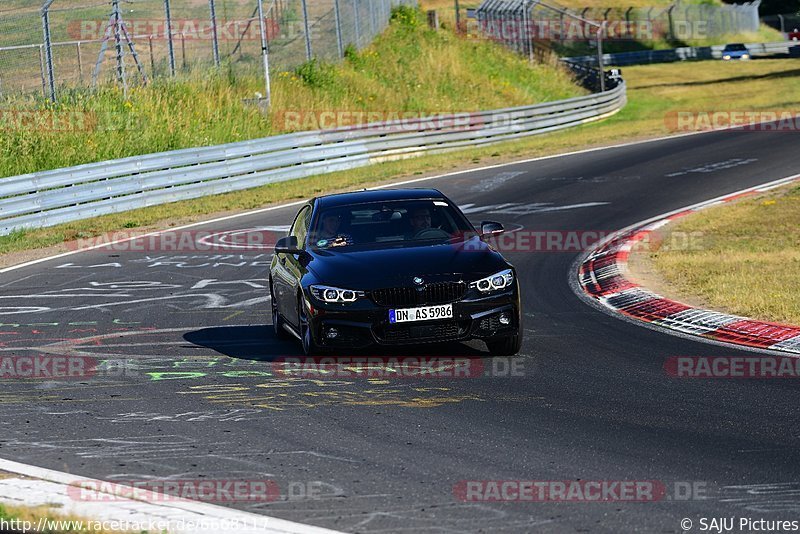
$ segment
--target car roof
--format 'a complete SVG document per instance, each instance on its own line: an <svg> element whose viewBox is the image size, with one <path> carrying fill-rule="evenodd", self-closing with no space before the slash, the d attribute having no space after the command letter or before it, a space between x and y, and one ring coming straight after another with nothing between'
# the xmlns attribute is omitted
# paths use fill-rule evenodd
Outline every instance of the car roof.
<svg viewBox="0 0 800 534"><path fill-rule="evenodd" d="M372 202L426 199L443 199L447 198L439 191L431 188L424 189L420 188L409 188L405 189L392 189L366 190L321 196L316 198L318 208L329 208L353 204Z"/></svg>

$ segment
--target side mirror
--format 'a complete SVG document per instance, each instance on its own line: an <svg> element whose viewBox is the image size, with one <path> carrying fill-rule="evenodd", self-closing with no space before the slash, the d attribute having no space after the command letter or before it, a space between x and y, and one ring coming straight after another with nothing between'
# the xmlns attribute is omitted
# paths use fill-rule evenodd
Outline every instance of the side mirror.
<svg viewBox="0 0 800 534"><path fill-rule="evenodd" d="M501 234L505 231L503 225L497 222L487 221L481 221L481 237L483 238L488 236L492 236Z"/></svg>
<svg viewBox="0 0 800 534"><path fill-rule="evenodd" d="M298 254L302 252L298 245L297 236L288 236L282 238L277 241L274 248L274 252L277 254Z"/></svg>

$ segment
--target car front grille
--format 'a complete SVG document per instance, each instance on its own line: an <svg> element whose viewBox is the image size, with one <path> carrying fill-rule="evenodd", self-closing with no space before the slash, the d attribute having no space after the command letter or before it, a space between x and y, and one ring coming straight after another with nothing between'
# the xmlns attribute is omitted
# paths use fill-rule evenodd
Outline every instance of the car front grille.
<svg viewBox="0 0 800 534"><path fill-rule="evenodd" d="M467 286L465 282L435 282L416 287L400 287L372 290L372 298L375 303L382 306L397 307L410 307L422 305L431 305L451 303L462 298L466 292Z"/></svg>
<svg viewBox="0 0 800 534"><path fill-rule="evenodd" d="M420 325L413 325L403 324L386 326L380 333L379 337L385 341L398 342L412 342L420 340L446 340L458 338L466 332L466 327L454 321L449 321L440 323Z"/></svg>

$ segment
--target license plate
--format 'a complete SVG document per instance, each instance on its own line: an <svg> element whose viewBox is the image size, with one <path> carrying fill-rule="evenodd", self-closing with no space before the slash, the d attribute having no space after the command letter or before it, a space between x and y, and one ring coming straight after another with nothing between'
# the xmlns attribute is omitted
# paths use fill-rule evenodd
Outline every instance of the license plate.
<svg viewBox="0 0 800 534"><path fill-rule="evenodd" d="M396 323L421 321L453 318L452 304L428 306L413 308L397 309L389 310L389 322L393 324Z"/></svg>

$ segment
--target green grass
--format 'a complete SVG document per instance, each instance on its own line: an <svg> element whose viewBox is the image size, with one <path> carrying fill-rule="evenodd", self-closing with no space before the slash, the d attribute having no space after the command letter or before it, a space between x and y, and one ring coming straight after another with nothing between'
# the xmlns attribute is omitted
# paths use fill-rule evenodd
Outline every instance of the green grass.
<svg viewBox="0 0 800 534"><path fill-rule="evenodd" d="M130 227L164 228L201 219L209 215L247 210L282 201L305 198L324 192L370 186L388 181L513 160L557 153L618 142L649 138L672 133L665 118L669 112L689 110L752 109L780 109L800 100L800 86L790 74L796 67L794 60L762 60L732 63L714 61L633 67L624 71L628 85L629 103L621 112L604 121L560 132L484 147L399 161L388 162L358 169L269 185L244 191L159 206L0 237L0 254L54 246L64 248L64 242ZM3 258L0 263L14 263L14 258Z"/></svg>
<svg viewBox="0 0 800 534"><path fill-rule="evenodd" d="M675 298L700 299L703 304L711 308L758 319L800 325L800 286L797 275L800 264L800 187L794 184L760 196L713 208L691 215L669 226L669 232L701 232L703 246L692 250L670 250L651 253L645 258L665 285L662 289Z"/></svg>
<svg viewBox="0 0 800 534"><path fill-rule="evenodd" d="M6 505L0 504L0 518L10 522L16 520L12 525L17 526L27 525L34 529L38 527L41 518L45 518L44 530L38 531L44 534L119 534L121 531L112 531L93 527L100 526L100 521L85 518L72 514L64 514L49 506L27 507ZM147 531L135 531L139 534L147 534Z"/></svg>
<svg viewBox="0 0 800 534"><path fill-rule="evenodd" d="M667 115L674 111L771 110L793 107L800 99L800 84L796 84L796 60L760 60L748 62L705 61L631 67L623 70L628 86L629 104L616 115L604 121L564 131L490 146L379 164L369 167L269 185L245 191L154 207L0 237L0 253L16 252L45 247L64 247L63 242L119 229L136 227L159 228L199 220L213 214L236 212L292 199L307 198L321 192L370 186L388 181L513 160L671 134ZM258 88L231 87L223 77L207 81L185 81L165 90L165 94L133 95L130 110L119 97L102 100L108 109L157 117L163 121L161 129L124 137L137 147L147 144L138 137L150 135L159 140L161 149L213 143L256 137L270 131L269 117L261 116L255 108L241 104L240 97ZM443 68L436 76L447 77L450 67L468 78L479 73L485 81L478 101L469 100L470 91L461 92L460 102L443 100L446 96L432 91L428 104L433 109L467 109L499 107L536 99L538 95L558 93L535 88L537 76L564 76L553 70L527 71L527 63L487 43L462 42L451 35L429 37L435 45L446 48L444 55L474 54L466 64L442 62ZM380 59L382 45L391 48L391 42L409 37L390 32L379 42L333 73L341 78L360 76L349 87L362 83L381 98L406 75ZM281 106L327 106L348 94L344 88L334 93L293 80L290 73L278 86L289 90ZM61 149L64 154L48 154L47 148L32 143L30 150L46 161L67 158L76 163L87 157L82 144L73 140L74 154ZM109 147L101 136L93 139L104 144L94 149L105 153L96 160L121 155L118 147ZM407 59L414 66L428 65L431 55L421 51ZM196 83L206 83L216 94L198 99ZM381 102L360 104L366 109L388 109ZM36 167L37 161L7 162L26 168ZM506 62L514 72L498 72L498 61ZM476 57L484 59L478 68L469 64ZM566 80L564 92L577 91ZM432 72L419 77L431 84ZM25 151L17 150L14 157L25 159ZM5 257L0 262L8 264L16 260ZM157 103L152 112L143 105ZM508 80L506 94L499 89ZM406 97L394 96L396 103ZM288 98L297 94L297 103ZM532 79L532 88L525 84Z"/></svg>
<svg viewBox="0 0 800 534"><path fill-rule="evenodd" d="M745 32L690 39L686 38L672 40L665 38L635 40L617 39L606 39L603 45L604 53L610 53L649 50L659 50L687 46L694 47L720 45L735 42L775 42L785 40L780 32L762 24L757 32ZM656 16L675 2L671 0L561 0L550 4L578 11L587 7L592 9L587 16L597 18L606 8L613 8L608 19L612 21L625 21L625 10L630 7L635 8L630 20L644 16L643 12L652 7ZM440 23L449 28L455 27L455 0L422 0L420 4L423 10L434 9L438 12ZM596 54L596 50L588 41L576 40L577 41L552 42L552 48L560 56L575 56ZM685 0L679 4L683 6L704 5L720 6L725 5L719 0ZM462 20L466 17L466 8L477 8L481 2L460 1ZM542 17L558 19L557 13L542 8L536 12ZM666 25L666 15L662 15L657 20ZM544 46L548 46L547 42L540 42Z"/></svg>
<svg viewBox="0 0 800 534"><path fill-rule="evenodd" d="M494 43L468 41L448 32L436 32L426 29L417 12L411 12L412 18L404 24L395 23L369 47L360 52L349 52L347 61L336 65L313 62L291 72L281 72L274 76L272 113L264 116L257 107L243 102L264 91L263 81L256 76L229 78L224 71L211 75L202 72L174 81L161 78L147 87L133 87L126 101L117 87L108 85L93 94L83 90L62 90L58 105L46 107L57 114L84 112L113 127L73 132L50 132L35 128L5 128L0 141L0 176L9 176L128 156L257 138L291 131L294 125L281 120L285 111L300 111L312 117L319 111L370 111L431 113L488 109L550 101L584 94L584 90L574 85L567 72L547 65L532 65ZM14 98L0 106L5 109L39 109L42 100Z"/></svg>

